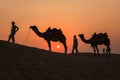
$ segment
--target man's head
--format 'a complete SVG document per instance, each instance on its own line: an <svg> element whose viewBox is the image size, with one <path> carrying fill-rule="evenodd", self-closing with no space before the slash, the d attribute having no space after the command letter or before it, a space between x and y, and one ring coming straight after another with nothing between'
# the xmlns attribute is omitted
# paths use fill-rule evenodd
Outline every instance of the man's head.
<svg viewBox="0 0 120 80"><path fill-rule="evenodd" d="M76 38L76 35L74 35L74 38Z"/></svg>
<svg viewBox="0 0 120 80"><path fill-rule="evenodd" d="M12 25L16 24L14 23L16 22L12 21Z"/></svg>

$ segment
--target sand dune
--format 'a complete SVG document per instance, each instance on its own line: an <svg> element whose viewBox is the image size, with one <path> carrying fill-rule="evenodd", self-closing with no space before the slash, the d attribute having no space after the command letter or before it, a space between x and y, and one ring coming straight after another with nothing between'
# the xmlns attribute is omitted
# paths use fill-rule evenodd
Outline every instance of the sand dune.
<svg viewBox="0 0 120 80"><path fill-rule="evenodd" d="M100 56L102 57L93 57L93 55L89 53L80 53L77 55L71 55L61 54L53 52L52 53L48 51L43 50L31 47L24 46L19 44L14 44L4 41L1 40L0 43L0 80L120 80L120 55L115 54L113 55L112 53L111 57L106 57L103 55Z"/></svg>

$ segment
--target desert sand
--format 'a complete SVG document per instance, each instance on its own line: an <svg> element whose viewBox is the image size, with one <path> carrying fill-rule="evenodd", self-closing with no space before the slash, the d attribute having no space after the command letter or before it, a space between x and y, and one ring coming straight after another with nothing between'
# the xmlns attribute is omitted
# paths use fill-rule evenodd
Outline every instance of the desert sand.
<svg viewBox="0 0 120 80"><path fill-rule="evenodd" d="M94 57L93 54L89 53L79 53L78 55L74 54L62 54L54 52L50 52L46 50L30 47L18 44L16 44L10 43L6 41L0 40L0 80L120 80L120 56L119 54L111 53L113 54L109 57L104 56L106 55L101 54L100 57Z"/></svg>

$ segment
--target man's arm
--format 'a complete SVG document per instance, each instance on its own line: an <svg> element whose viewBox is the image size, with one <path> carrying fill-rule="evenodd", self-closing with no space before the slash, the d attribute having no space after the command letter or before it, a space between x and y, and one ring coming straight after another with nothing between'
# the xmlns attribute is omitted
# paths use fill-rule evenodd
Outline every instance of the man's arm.
<svg viewBox="0 0 120 80"><path fill-rule="evenodd" d="M19 29L16 25L16 33Z"/></svg>

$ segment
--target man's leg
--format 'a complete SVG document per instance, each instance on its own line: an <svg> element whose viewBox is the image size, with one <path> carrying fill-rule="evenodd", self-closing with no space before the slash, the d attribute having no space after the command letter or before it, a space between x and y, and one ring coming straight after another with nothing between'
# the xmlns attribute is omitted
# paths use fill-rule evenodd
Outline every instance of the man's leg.
<svg viewBox="0 0 120 80"><path fill-rule="evenodd" d="M12 37L10 33L8 40L9 43L11 38Z"/></svg>
<svg viewBox="0 0 120 80"><path fill-rule="evenodd" d="M78 48L76 46L76 53L78 53Z"/></svg>
<svg viewBox="0 0 120 80"><path fill-rule="evenodd" d="M12 37L12 42L15 43L15 39L13 34Z"/></svg>
<svg viewBox="0 0 120 80"><path fill-rule="evenodd" d="M74 48L73 46L72 53L73 55L74 52Z"/></svg>

